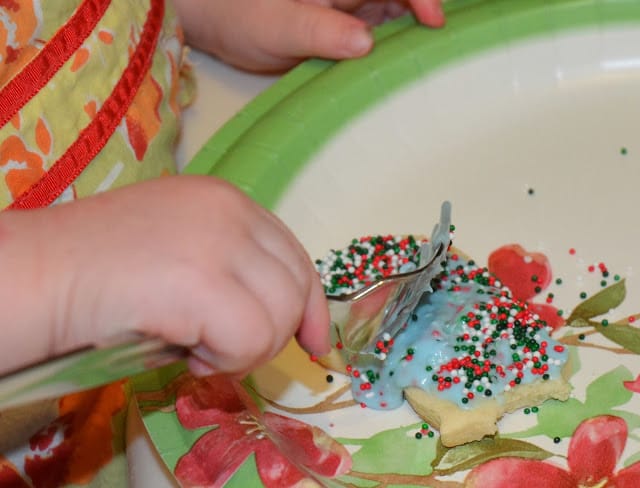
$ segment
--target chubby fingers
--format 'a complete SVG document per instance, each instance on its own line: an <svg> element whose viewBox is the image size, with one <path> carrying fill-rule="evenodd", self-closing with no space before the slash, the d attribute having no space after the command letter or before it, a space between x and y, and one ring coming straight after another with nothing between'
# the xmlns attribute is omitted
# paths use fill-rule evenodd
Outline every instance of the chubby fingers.
<svg viewBox="0 0 640 488"><path fill-rule="evenodd" d="M445 23L445 17L442 6L442 0L408 0L411 7L414 12L417 19L422 23L431 27L442 27Z"/></svg>
<svg viewBox="0 0 640 488"><path fill-rule="evenodd" d="M328 328L329 322L328 309L319 277L309 257L290 231L276 217L262 209L258 209L260 216L252 221L247 238L239 240L230 257L229 277L211 298L216 313L211 315L212 322L201 329L200 342L193 350L194 358L189 364L194 374L207 374L215 371L238 374L243 374L274 357L295 335L303 348L312 353L325 354L329 351Z"/></svg>
<svg viewBox="0 0 640 488"><path fill-rule="evenodd" d="M325 355L330 352L329 333L328 325L330 321L327 302L322 285L319 279L312 281L311 287L301 324L296 333L296 338L299 344L306 350L317 355Z"/></svg>
<svg viewBox="0 0 640 488"><path fill-rule="evenodd" d="M288 2L283 5L278 21L281 28L270 28L268 35L268 42L276 52L289 52L292 57L303 58L314 56L335 59L340 59L363 56L369 52L373 45L373 38L366 23L344 12L313 2L302 3L298 2Z"/></svg>
<svg viewBox="0 0 640 488"><path fill-rule="evenodd" d="M260 238L261 245L265 251L269 253L277 259L283 270L287 270L294 275L296 282L303 294L304 309L296 335L299 344L307 351L319 355L327 354L330 350L328 327L330 320L325 293L318 274L308 254L290 230L281 220L269 212L265 212L265 218L279 231L268 239ZM296 254L294 258L288 256L287 252ZM267 228L261 235L268 235Z"/></svg>

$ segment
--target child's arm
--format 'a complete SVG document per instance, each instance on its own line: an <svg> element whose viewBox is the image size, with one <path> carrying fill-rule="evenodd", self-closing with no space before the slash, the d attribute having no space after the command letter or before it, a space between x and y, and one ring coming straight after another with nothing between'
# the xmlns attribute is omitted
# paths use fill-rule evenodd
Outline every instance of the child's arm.
<svg viewBox="0 0 640 488"><path fill-rule="evenodd" d="M328 312L320 281L307 254L287 228L276 218L226 182L213 178L180 176L157 179L70 203L35 211L11 211L0 214L0 295L3 299L0 315L4 338L0 343L0 373L124 332L138 331L193 348L218 371L245 372L273 357L294 334L304 348L319 354L328 351Z"/></svg>
<svg viewBox="0 0 640 488"><path fill-rule="evenodd" d="M374 9L387 8L391 5L402 8L403 1L375 2L355 0L173 0L184 28L188 44L210 53L230 64L252 71L277 71L289 68L303 59L313 56L335 59L342 59L363 56L369 52L373 44L368 23L356 16L367 7ZM410 5L418 19L427 25L436 27L445 24L440 0L410 0ZM346 11L357 14L351 16Z"/></svg>

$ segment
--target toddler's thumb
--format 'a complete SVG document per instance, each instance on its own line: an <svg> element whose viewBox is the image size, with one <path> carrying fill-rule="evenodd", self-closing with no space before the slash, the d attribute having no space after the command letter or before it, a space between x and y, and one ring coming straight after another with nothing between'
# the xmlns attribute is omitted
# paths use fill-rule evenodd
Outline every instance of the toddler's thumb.
<svg viewBox="0 0 640 488"><path fill-rule="evenodd" d="M288 40L297 52L296 57L320 57L332 59L342 59L362 56L368 53L373 45L373 38L366 23L346 13L334 9L312 4L292 2L285 19L282 19L290 33L291 38Z"/></svg>

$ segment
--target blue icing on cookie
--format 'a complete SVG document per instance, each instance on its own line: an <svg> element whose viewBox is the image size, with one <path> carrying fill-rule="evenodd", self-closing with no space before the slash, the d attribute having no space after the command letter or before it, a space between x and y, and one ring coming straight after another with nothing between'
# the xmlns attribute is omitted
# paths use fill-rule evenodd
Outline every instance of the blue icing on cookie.
<svg viewBox="0 0 640 488"><path fill-rule="evenodd" d="M524 303L513 299L509 291L485 268L450 254L442 272L435 281L433 293L425 293L402 330L394 338L385 337L377 343L378 360L367 358L349 366L348 370L353 377L352 388L354 398L364 405L377 409L393 409L404 403L403 390L408 387L417 387L448 400L463 408L471 408L483 399L495 397L519 385L559 378L567 357L567 349L549 336L549 327Z"/></svg>

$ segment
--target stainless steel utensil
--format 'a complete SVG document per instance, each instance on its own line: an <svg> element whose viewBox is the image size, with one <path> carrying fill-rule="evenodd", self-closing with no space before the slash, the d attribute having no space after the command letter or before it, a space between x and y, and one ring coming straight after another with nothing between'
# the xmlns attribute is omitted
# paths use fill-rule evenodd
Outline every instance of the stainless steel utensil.
<svg viewBox="0 0 640 488"><path fill-rule="evenodd" d="M375 350L377 341L393 338L403 326L422 295L431 290L431 281L441 270L441 264L445 259L450 240L451 206L449 202L444 202L441 208L440 221L434 228L430 240L421 246L419 266L415 270L386 277L352 293L339 295L327 295L332 325L333 343L340 342L343 354L351 360L356 357L362 358L368 356L381 358Z"/></svg>

